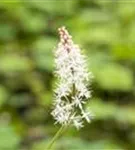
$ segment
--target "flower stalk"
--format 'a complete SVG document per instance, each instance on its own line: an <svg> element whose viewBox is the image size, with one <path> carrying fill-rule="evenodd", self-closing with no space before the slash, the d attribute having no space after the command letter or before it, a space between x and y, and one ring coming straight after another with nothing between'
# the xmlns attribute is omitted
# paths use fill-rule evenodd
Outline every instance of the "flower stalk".
<svg viewBox="0 0 135 150"><path fill-rule="evenodd" d="M64 130L64 126L61 126L61 127L56 133L48 145L46 149L49 150L50 150L55 142L60 136Z"/></svg>

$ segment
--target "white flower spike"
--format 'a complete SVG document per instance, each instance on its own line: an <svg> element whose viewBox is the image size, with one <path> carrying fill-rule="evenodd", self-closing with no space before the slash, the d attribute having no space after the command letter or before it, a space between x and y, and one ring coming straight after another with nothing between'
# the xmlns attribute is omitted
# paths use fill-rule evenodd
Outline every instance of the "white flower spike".
<svg viewBox="0 0 135 150"><path fill-rule="evenodd" d="M55 52L55 60L56 70L55 74L59 81L58 80L58 85L55 91L54 109L51 114L52 114L57 123L64 125L72 124L73 125L78 129L84 126L83 123L85 118L86 122L90 122L92 118L92 116L90 112L86 112L84 108L84 105L91 96L91 91L88 90L88 83L90 83L92 78L93 77L91 72L88 72L85 59L85 56L81 54L81 52L79 46L73 43L72 38L69 34L65 27L62 27L58 29L58 30L60 37L60 41L57 48Z"/></svg>

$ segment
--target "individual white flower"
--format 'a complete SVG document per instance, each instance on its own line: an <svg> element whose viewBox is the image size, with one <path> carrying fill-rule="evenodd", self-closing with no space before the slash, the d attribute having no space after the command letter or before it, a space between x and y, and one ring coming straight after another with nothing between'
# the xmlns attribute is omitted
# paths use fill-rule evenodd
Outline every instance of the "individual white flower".
<svg viewBox="0 0 135 150"><path fill-rule="evenodd" d="M79 114L79 116L75 116L73 119L73 125L78 129L82 128L84 126L83 123L82 118Z"/></svg>
<svg viewBox="0 0 135 150"><path fill-rule="evenodd" d="M73 125L78 129L84 126L83 125L84 120L85 120L90 123L91 117L91 113L85 111L84 106L84 105L91 96L91 92L88 88L88 84L91 82L92 74L91 72L88 72L86 63L86 59L84 55L82 55L81 51L78 45L74 44L71 37L65 27L60 27L62 28L59 28L60 41L57 48L55 52L55 63L56 67L55 74L58 79L57 87L55 90L54 109L52 112L52 114L57 123L64 125L72 124Z"/></svg>

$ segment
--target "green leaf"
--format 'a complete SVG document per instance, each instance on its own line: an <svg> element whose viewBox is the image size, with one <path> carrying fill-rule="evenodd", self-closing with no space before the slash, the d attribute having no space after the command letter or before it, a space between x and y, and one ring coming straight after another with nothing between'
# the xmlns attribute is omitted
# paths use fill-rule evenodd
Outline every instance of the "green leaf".
<svg viewBox="0 0 135 150"><path fill-rule="evenodd" d="M92 142L88 142L78 138L63 138L62 140L58 142L58 145L56 149L57 150L61 149L66 150L96 150L100 149L105 150L109 149L110 150L118 149L119 150L124 150L117 144L115 143L117 142L112 141L108 139L109 140L100 140L99 142L99 140Z"/></svg>
<svg viewBox="0 0 135 150"><path fill-rule="evenodd" d="M13 128L8 125L1 124L0 127L0 149L2 150L6 150L4 149L9 150L18 150L18 147L20 139L18 135L14 132Z"/></svg>
<svg viewBox="0 0 135 150"><path fill-rule="evenodd" d="M15 29L13 25L4 23L1 23L0 26L0 39L3 41L13 40L15 38L17 30Z"/></svg>
<svg viewBox="0 0 135 150"><path fill-rule="evenodd" d="M6 88L0 85L0 107L1 107L3 103L4 103L8 96L8 92L7 92Z"/></svg>
<svg viewBox="0 0 135 150"><path fill-rule="evenodd" d="M17 72L28 71L31 67L31 61L24 57L19 56L10 54L6 54L8 55L4 55L2 56L1 54L0 62L1 66L0 67L0 71L4 73L6 73L13 72L13 73Z"/></svg>
<svg viewBox="0 0 135 150"><path fill-rule="evenodd" d="M107 120L108 119L115 119L117 122L135 125L135 111L133 106L132 105L126 106L121 107L111 102L105 102L99 98L93 98L87 107L88 107L88 110L92 111L94 115L94 119L96 120L100 119L104 120L103 119Z"/></svg>
<svg viewBox="0 0 135 150"><path fill-rule="evenodd" d="M53 56L54 58L53 54L54 46L56 46L56 43L54 39L52 38L47 37L49 38L40 37L42 38L38 39L35 43L34 42L32 47L33 51L32 52L34 57L36 61L37 66L41 69L46 70L48 70L50 73L53 69Z"/></svg>
<svg viewBox="0 0 135 150"><path fill-rule="evenodd" d="M135 50L135 45L131 43L125 43L123 40L123 43L119 43L112 46L112 55L113 55L115 59L122 60L132 60L130 59L134 60L135 58L135 52L134 48Z"/></svg>
<svg viewBox="0 0 135 150"><path fill-rule="evenodd" d="M127 91L131 91L133 88L133 76L132 72L128 69L124 67L117 64L112 64L114 63L110 64L108 62L108 64L101 66L100 70L96 72L95 73L95 79L101 88L105 89L106 90L112 90Z"/></svg>
<svg viewBox="0 0 135 150"><path fill-rule="evenodd" d="M23 10L22 8L22 12L20 9L21 18L19 18L20 22L21 25L25 32L31 32L33 33L44 32L44 31L46 27L46 21L43 15L39 14L34 14L33 16L32 12L31 12L26 9L26 11L25 9ZM24 12L25 10L25 13Z"/></svg>
<svg viewBox="0 0 135 150"><path fill-rule="evenodd" d="M40 10L42 10L51 14L69 14L73 12L74 10L74 9L76 2L74 1L65 1L57 0L42 2L44 1L40 2L35 0L34 1L30 1L28 2L30 5L35 7L39 9Z"/></svg>

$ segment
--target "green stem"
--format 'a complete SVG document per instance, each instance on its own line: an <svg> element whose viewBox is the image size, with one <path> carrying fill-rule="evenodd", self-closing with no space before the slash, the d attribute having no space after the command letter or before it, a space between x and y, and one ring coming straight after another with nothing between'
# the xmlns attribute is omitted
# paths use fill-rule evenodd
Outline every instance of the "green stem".
<svg viewBox="0 0 135 150"><path fill-rule="evenodd" d="M48 145L46 150L52 149L51 148L56 140L57 140L63 131L64 130L64 126L61 126L61 127L56 133Z"/></svg>

